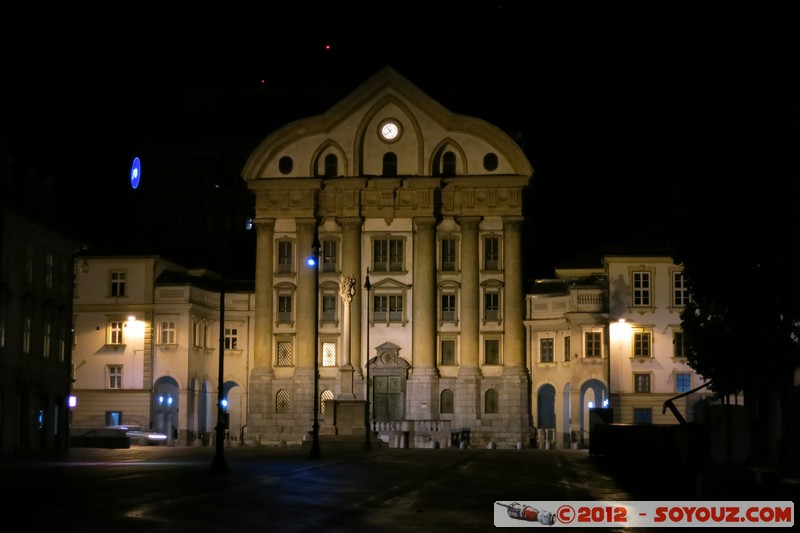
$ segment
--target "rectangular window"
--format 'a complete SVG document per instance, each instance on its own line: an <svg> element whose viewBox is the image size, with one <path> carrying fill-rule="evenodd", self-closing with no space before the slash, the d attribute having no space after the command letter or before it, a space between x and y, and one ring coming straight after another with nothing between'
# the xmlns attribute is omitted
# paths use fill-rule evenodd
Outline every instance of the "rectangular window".
<svg viewBox="0 0 800 533"><path fill-rule="evenodd" d="M652 408L634 408L633 412L634 424L652 424Z"/></svg>
<svg viewBox="0 0 800 533"><path fill-rule="evenodd" d="M174 320L167 319L160 321L159 326L159 343L163 345L172 345L177 344L176 337L176 328Z"/></svg>
<svg viewBox="0 0 800 533"><path fill-rule="evenodd" d="M644 271L637 271L632 273L633 282L633 286L632 290L633 300L632 304L634 307L651 306L651 287L650 272Z"/></svg>
<svg viewBox="0 0 800 533"><path fill-rule="evenodd" d="M122 366L119 365L107 366L108 380L108 389L122 389Z"/></svg>
<svg viewBox="0 0 800 533"><path fill-rule="evenodd" d="M110 272L110 293L112 297L122 297L126 296L126 273L121 271Z"/></svg>
<svg viewBox="0 0 800 533"><path fill-rule="evenodd" d="M602 357L602 336L601 332L594 331L594 332L585 332L585 357Z"/></svg>
<svg viewBox="0 0 800 533"><path fill-rule="evenodd" d="M192 333L192 341L194 346L199 347L203 347L204 333L203 335L204 325L201 320L195 319L192 325L193 330Z"/></svg>
<svg viewBox="0 0 800 533"><path fill-rule="evenodd" d="M32 319L32 317L27 312L23 320L23 338L22 353L29 354L31 350Z"/></svg>
<svg viewBox="0 0 800 533"><path fill-rule="evenodd" d="M58 344L59 342L58 351L58 358L59 362L64 362L66 357L66 351L67 339L66 328L60 325L59 330Z"/></svg>
<svg viewBox="0 0 800 533"><path fill-rule="evenodd" d="M500 346L499 339L484 339L484 359L486 365L500 365Z"/></svg>
<svg viewBox="0 0 800 533"><path fill-rule="evenodd" d="M456 364L456 360L455 347L456 344L454 339L443 339L441 342L441 364L449 366Z"/></svg>
<svg viewBox="0 0 800 533"><path fill-rule="evenodd" d="M108 330L108 344L113 345L119 345L123 344L123 331L124 323L120 321L113 321L109 323Z"/></svg>
<svg viewBox="0 0 800 533"><path fill-rule="evenodd" d="M456 239L441 239L441 271L456 271Z"/></svg>
<svg viewBox="0 0 800 533"><path fill-rule="evenodd" d="M390 263L390 271L397 272L403 271L403 240L397 239L393 239L389 241Z"/></svg>
<svg viewBox="0 0 800 533"><path fill-rule="evenodd" d="M33 282L34 262L34 249L33 244L28 243L26 250L25 273L25 281L29 284Z"/></svg>
<svg viewBox="0 0 800 533"><path fill-rule="evenodd" d="M649 373L634 373L634 393L651 393L651 377Z"/></svg>
<svg viewBox="0 0 800 533"><path fill-rule="evenodd" d="M278 322L285 323L290 323L292 320L292 295L279 295L278 300Z"/></svg>
<svg viewBox="0 0 800 533"><path fill-rule="evenodd" d="M650 332L634 332L633 336L634 350L634 357L651 357L651 339L652 337Z"/></svg>
<svg viewBox="0 0 800 533"><path fill-rule="evenodd" d="M688 392L691 388L691 373L679 373L675 375L675 392L681 393Z"/></svg>
<svg viewBox="0 0 800 533"><path fill-rule="evenodd" d="M403 245L404 243L402 239L382 239L373 241L373 270L380 272L392 271L397 272L403 271Z"/></svg>
<svg viewBox="0 0 800 533"><path fill-rule="evenodd" d="M337 365L336 354L336 346L335 342L327 341L322 342L322 367L334 367Z"/></svg>
<svg viewBox="0 0 800 533"><path fill-rule="evenodd" d="M322 297L322 322L336 322L336 316L337 296L332 294L324 294Z"/></svg>
<svg viewBox="0 0 800 533"><path fill-rule="evenodd" d="M441 299L441 321L456 321L456 294L442 294Z"/></svg>
<svg viewBox="0 0 800 533"><path fill-rule="evenodd" d="M564 360L565 362L570 361L571 356L570 337L571 336L565 336L564 339Z"/></svg>
<svg viewBox="0 0 800 533"><path fill-rule="evenodd" d="M225 350L238 350L238 328L225 328L224 330L225 334L224 343Z"/></svg>
<svg viewBox="0 0 800 533"><path fill-rule="evenodd" d="M684 339L684 333L681 331L673 331L673 344L674 350L673 354L675 358L685 358Z"/></svg>
<svg viewBox="0 0 800 533"><path fill-rule="evenodd" d="M554 360L554 339L550 338L541 338L539 344L539 361L542 363L552 363Z"/></svg>
<svg viewBox="0 0 800 533"><path fill-rule="evenodd" d="M322 272L337 272L338 245L338 242L327 240L322 242Z"/></svg>
<svg viewBox="0 0 800 533"><path fill-rule="evenodd" d="M43 325L43 346L42 348L43 352L42 354L45 359L50 357L51 346L52 324L48 319Z"/></svg>
<svg viewBox="0 0 800 533"><path fill-rule="evenodd" d="M495 237L486 237L484 240L484 270L499 270L499 238Z"/></svg>
<svg viewBox="0 0 800 533"><path fill-rule="evenodd" d="M486 292L484 295L484 320L499 320L499 296L500 296L498 292Z"/></svg>
<svg viewBox="0 0 800 533"><path fill-rule="evenodd" d="M403 319L403 295L389 295L389 322L401 322Z"/></svg>
<svg viewBox="0 0 800 533"><path fill-rule="evenodd" d="M293 366L292 342L288 340L277 341L277 366Z"/></svg>
<svg viewBox="0 0 800 533"><path fill-rule="evenodd" d="M292 241L278 241L278 258L277 271L280 273L288 273L293 272L293 262Z"/></svg>
<svg viewBox="0 0 800 533"><path fill-rule="evenodd" d="M52 252L47 252L46 257L45 285L46 290L52 290L53 286L54 270L54 257Z"/></svg>
<svg viewBox="0 0 800 533"><path fill-rule="evenodd" d="M403 322L403 295L375 295L373 299L373 320L376 322Z"/></svg>
<svg viewBox="0 0 800 533"><path fill-rule="evenodd" d="M688 301L688 291L686 285L684 276L682 271L673 272L673 307L684 307Z"/></svg>

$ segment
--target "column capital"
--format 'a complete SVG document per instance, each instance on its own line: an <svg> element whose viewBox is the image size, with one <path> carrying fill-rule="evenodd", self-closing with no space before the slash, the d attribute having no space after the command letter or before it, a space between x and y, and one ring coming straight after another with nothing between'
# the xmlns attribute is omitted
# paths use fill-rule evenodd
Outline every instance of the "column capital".
<svg viewBox="0 0 800 533"><path fill-rule="evenodd" d="M363 224L363 220L359 217L340 217L335 220L341 227L344 231L351 231L360 230Z"/></svg>
<svg viewBox="0 0 800 533"><path fill-rule="evenodd" d="M275 220L274 218L258 218L253 221L254 225L259 229L263 228L266 229L270 229L274 228Z"/></svg>
<svg viewBox="0 0 800 533"><path fill-rule="evenodd" d="M315 230L317 227L317 220L314 218L296 218L296 225L298 230Z"/></svg>
<svg viewBox="0 0 800 533"><path fill-rule="evenodd" d="M435 217L414 217L413 221L417 229L422 230L427 230L434 229L437 224Z"/></svg>
<svg viewBox="0 0 800 533"><path fill-rule="evenodd" d="M504 227L518 227L525 221L524 217L520 216L503 216L503 223Z"/></svg>
<svg viewBox="0 0 800 533"><path fill-rule="evenodd" d="M456 222L464 229L475 229L479 227L482 217L476 216L460 216L456 218Z"/></svg>

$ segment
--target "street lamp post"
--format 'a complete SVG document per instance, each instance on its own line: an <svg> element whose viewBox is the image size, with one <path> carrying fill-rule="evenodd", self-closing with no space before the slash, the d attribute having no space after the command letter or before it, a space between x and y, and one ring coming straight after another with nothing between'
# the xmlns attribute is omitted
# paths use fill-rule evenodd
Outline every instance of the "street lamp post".
<svg viewBox="0 0 800 533"><path fill-rule="evenodd" d="M365 419L365 450L371 450L370 406L370 398L369 394L370 384L370 371L369 367L370 359L370 344L369 340L370 326L369 312L370 308L370 295L371 285L369 277L369 267L367 270L364 286L367 295L366 302L366 351L367 357L366 362L366 366Z"/></svg>
<svg viewBox="0 0 800 533"><path fill-rule="evenodd" d="M216 436L215 441L215 455L212 464L212 471L220 473L228 471L224 453L225 426L224 393L224 364L225 342L225 280L224 273L221 277L220 288L220 321L218 379L217 412Z"/></svg>
<svg viewBox="0 0 800 533"><path fill-rule="evenodd" d="M315 296L314 313L314 383L312 439L312 446L310 454L312 458L320 457L319 436L319 345L319 336L318 332L319 324L319 265L320 243L317 230L315 228L314 238L312 244L312 256L307 260L308 265L314 269L314 292Z"/></svg>

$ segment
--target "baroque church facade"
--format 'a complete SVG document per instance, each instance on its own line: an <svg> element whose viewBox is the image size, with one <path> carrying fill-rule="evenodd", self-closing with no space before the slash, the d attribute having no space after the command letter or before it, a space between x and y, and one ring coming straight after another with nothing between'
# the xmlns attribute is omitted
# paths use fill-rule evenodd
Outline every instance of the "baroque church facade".
<svg viewBox="0 0 800 533"><path fill-rule="evenodd" d="M385 442L400 436L403 444L415 447L449 445L452 432L465 430L472 445L526 445L532 437L529 402L530 376L525 357L525 294L521 253L523 241L523 193L534 173L521 148L503 131L482 120L450 112L393 69L387 66L322 115L295 121L272 133L251 153L241 174L255 198L256 253L253 364L250 374L246 437L262 444L307 442L317 415L322 418L322 435L364 435L365 425ZM306 263L310 257L319 259L313 268Z"/></svg>

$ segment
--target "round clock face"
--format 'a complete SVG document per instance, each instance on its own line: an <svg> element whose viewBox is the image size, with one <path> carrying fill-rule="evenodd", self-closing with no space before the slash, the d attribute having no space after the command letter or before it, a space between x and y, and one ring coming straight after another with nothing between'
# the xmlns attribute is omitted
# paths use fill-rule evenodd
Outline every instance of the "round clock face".
<svg viewBox="0 0 800 533"><path fill-rule="evenodd" d="M394 122L385 122L381 127L380 131L383 138L387 140L393 140L397 138L399 134L399 126Z"/></svg>
<svg viewBox="0 0 800 533"><path fill-rule="evenodd" d="M141 168L140 159L137 157L135 157L132 164L130 172L130 182L133 189L135 189L139 186L141 174Z"/></svg>

